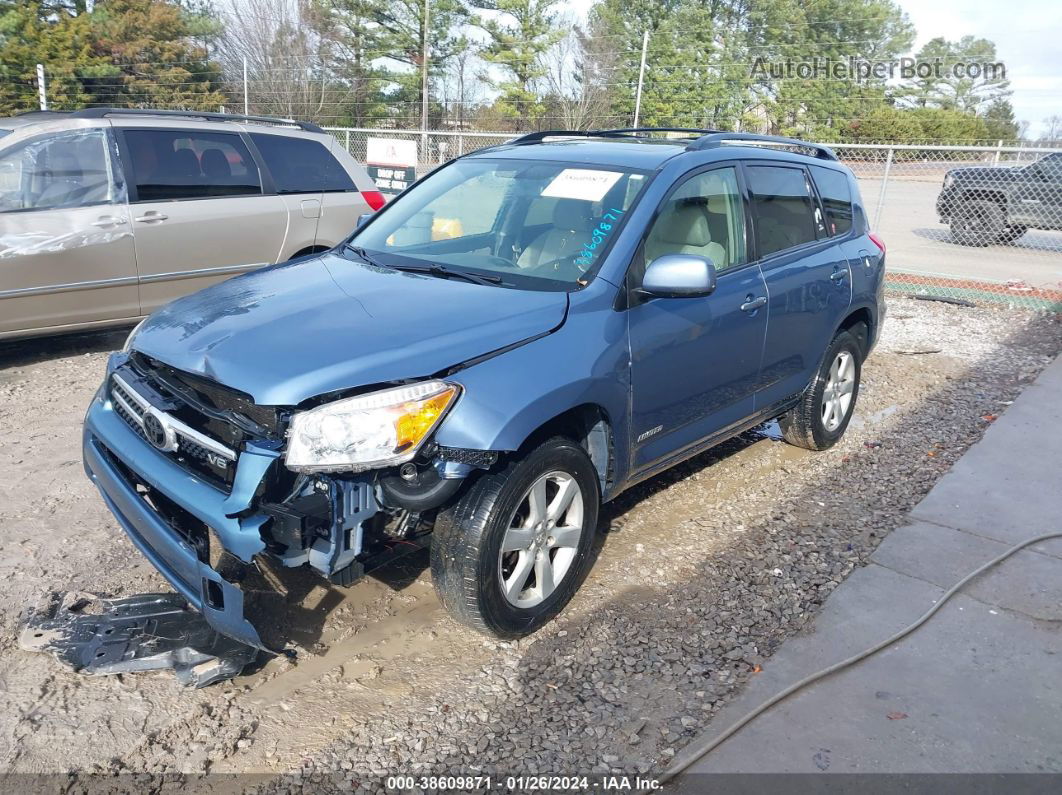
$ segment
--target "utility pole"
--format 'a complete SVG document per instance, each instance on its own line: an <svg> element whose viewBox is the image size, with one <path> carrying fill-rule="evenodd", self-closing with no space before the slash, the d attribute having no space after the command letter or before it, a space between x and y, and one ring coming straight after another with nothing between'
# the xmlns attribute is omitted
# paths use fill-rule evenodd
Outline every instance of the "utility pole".
<svg viewBox="0 0 1062 795"><path fill-rule="evenodd" d="M428 43L430 0L424 0L421 77L422 77L421 138L421 163L427 163L428 157L428 142L427 138L428 116Z"/></svg>
<svg viewBox="0 0 1062 795"><path fill-rule="evenodd" d="M40 110L45 111L48 109L47 100L45 76L44 66L39 63L36 66L36 70L38 86L39 100L39 104Z"/></svg>
<svg viewBox="0 0 1062 795"><path fill-rule="evenodd" d="M244 115L249 115L249 102L248 79L248 69L247 58L243 57L242 61L243 75Z"/></svg>
<svg viewBox="0 0 1062 795"><path fill-rule="evenodd" d="M644 30L638 83L636 97L636 105L634 115L633 125L636 129L639 125L640 109L642 95L647 52L647 48L649 36L649 30Z"/></svg>

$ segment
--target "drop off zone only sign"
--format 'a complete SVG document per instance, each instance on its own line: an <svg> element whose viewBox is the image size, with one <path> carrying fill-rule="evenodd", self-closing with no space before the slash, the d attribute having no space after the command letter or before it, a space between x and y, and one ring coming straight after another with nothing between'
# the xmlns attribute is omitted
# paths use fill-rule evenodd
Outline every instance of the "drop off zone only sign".
<svg viewBox="0 0 1062 795"><path fill-rule="evenodd" d="M416 179L416 170L418 154L416 141L411 140L384 138L367 138L366 167L380 192L397 195Z"/></svg>

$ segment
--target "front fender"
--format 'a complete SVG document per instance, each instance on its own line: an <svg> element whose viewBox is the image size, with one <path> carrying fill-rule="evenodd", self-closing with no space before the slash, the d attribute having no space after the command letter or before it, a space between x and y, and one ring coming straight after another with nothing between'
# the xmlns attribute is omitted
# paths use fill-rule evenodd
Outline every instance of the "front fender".
<svg viewBox="0 0 1062 795"><path fill-rule="evenodd" d="M448 379L460 383L464 393L440 427L435 440L442 446L482 450L515 451L538 429L552 419L573 408L587 404L599 406L610 421L617 458L614 472L619 482L626 471L628 443L629 361L626 316L612 308L615 288L599 279L593 295L590 288L574 296L566 323L556 332L456 373Z"/></svg>

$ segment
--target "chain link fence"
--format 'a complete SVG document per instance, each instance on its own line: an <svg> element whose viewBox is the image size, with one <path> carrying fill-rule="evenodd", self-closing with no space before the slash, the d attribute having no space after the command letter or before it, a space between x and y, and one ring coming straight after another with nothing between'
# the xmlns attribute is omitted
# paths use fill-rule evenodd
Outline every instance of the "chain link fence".
<svg viewBox="0 0 1062 795"><path fill-rule="evenodd" d="M412 141L417 144L419 157L418 172L424 173L451 159L485 147L501 144L521 134L469 131L451 132L408 130L389 130L358 128L326 127L324 129L334 135L357 160L365 162L368 138L385 138Z"/></svg>
<svg viewBox="0 0 1062 795"><path fill-rule="evenodd" d="M988 147L909 145L842 145L833 146L838 156L857 175L872 227L888 246L887 284L891 290L947 299L1062 311L1062 150L996 146Z"/></svg>
<svg viewBox="0 0 1062 795"><path fill-rule="evenodd" d="M861 144L829 144L857 177L872 229L887 245L887 288L894 292L948 300L1062 311L1062 149L1021 146L968 146ZM419 155L418 173L424 173L453 157L510 140L519 133L326 128L362 163L366 158L366 142L371 136L416 141Z"/></svg>

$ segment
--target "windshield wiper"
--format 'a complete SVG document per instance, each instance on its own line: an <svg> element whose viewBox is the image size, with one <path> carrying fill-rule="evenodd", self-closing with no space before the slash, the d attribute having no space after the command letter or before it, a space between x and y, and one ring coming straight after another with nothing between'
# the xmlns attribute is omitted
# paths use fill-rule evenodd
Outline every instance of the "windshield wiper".
<svg viewBox="0 0 1062 795"><path fill-rule="evenodd" d="M349 250L369 265L405 272L417 273L448 278L452 277L461 278L473 283L491 286L501 285L504 281L498 276L477 274L472 272L451 269L441 264L433 263L426 265L384 264L378 261L362 247L345 244L343 250Z"/></svg>
<svg viewBox="0 0 1062 795"><path fill-rule="evenodd" d="M454 277L461 278L473 283L491 286L501 285L504 281L498 276L477 274L472 272L451 269L441 264L433 263L425 266L413 265L393 265L387 266L404 272L419 273L447 278Z"/></svg>
<svg viewBox="0 0 1062 795"><path fill-rule="evenodd" d="M366 263L376 267L391 267L384 265L372 257L363 247L352 245L348 243L344 245L344 249L352 252Z"/></svg>

